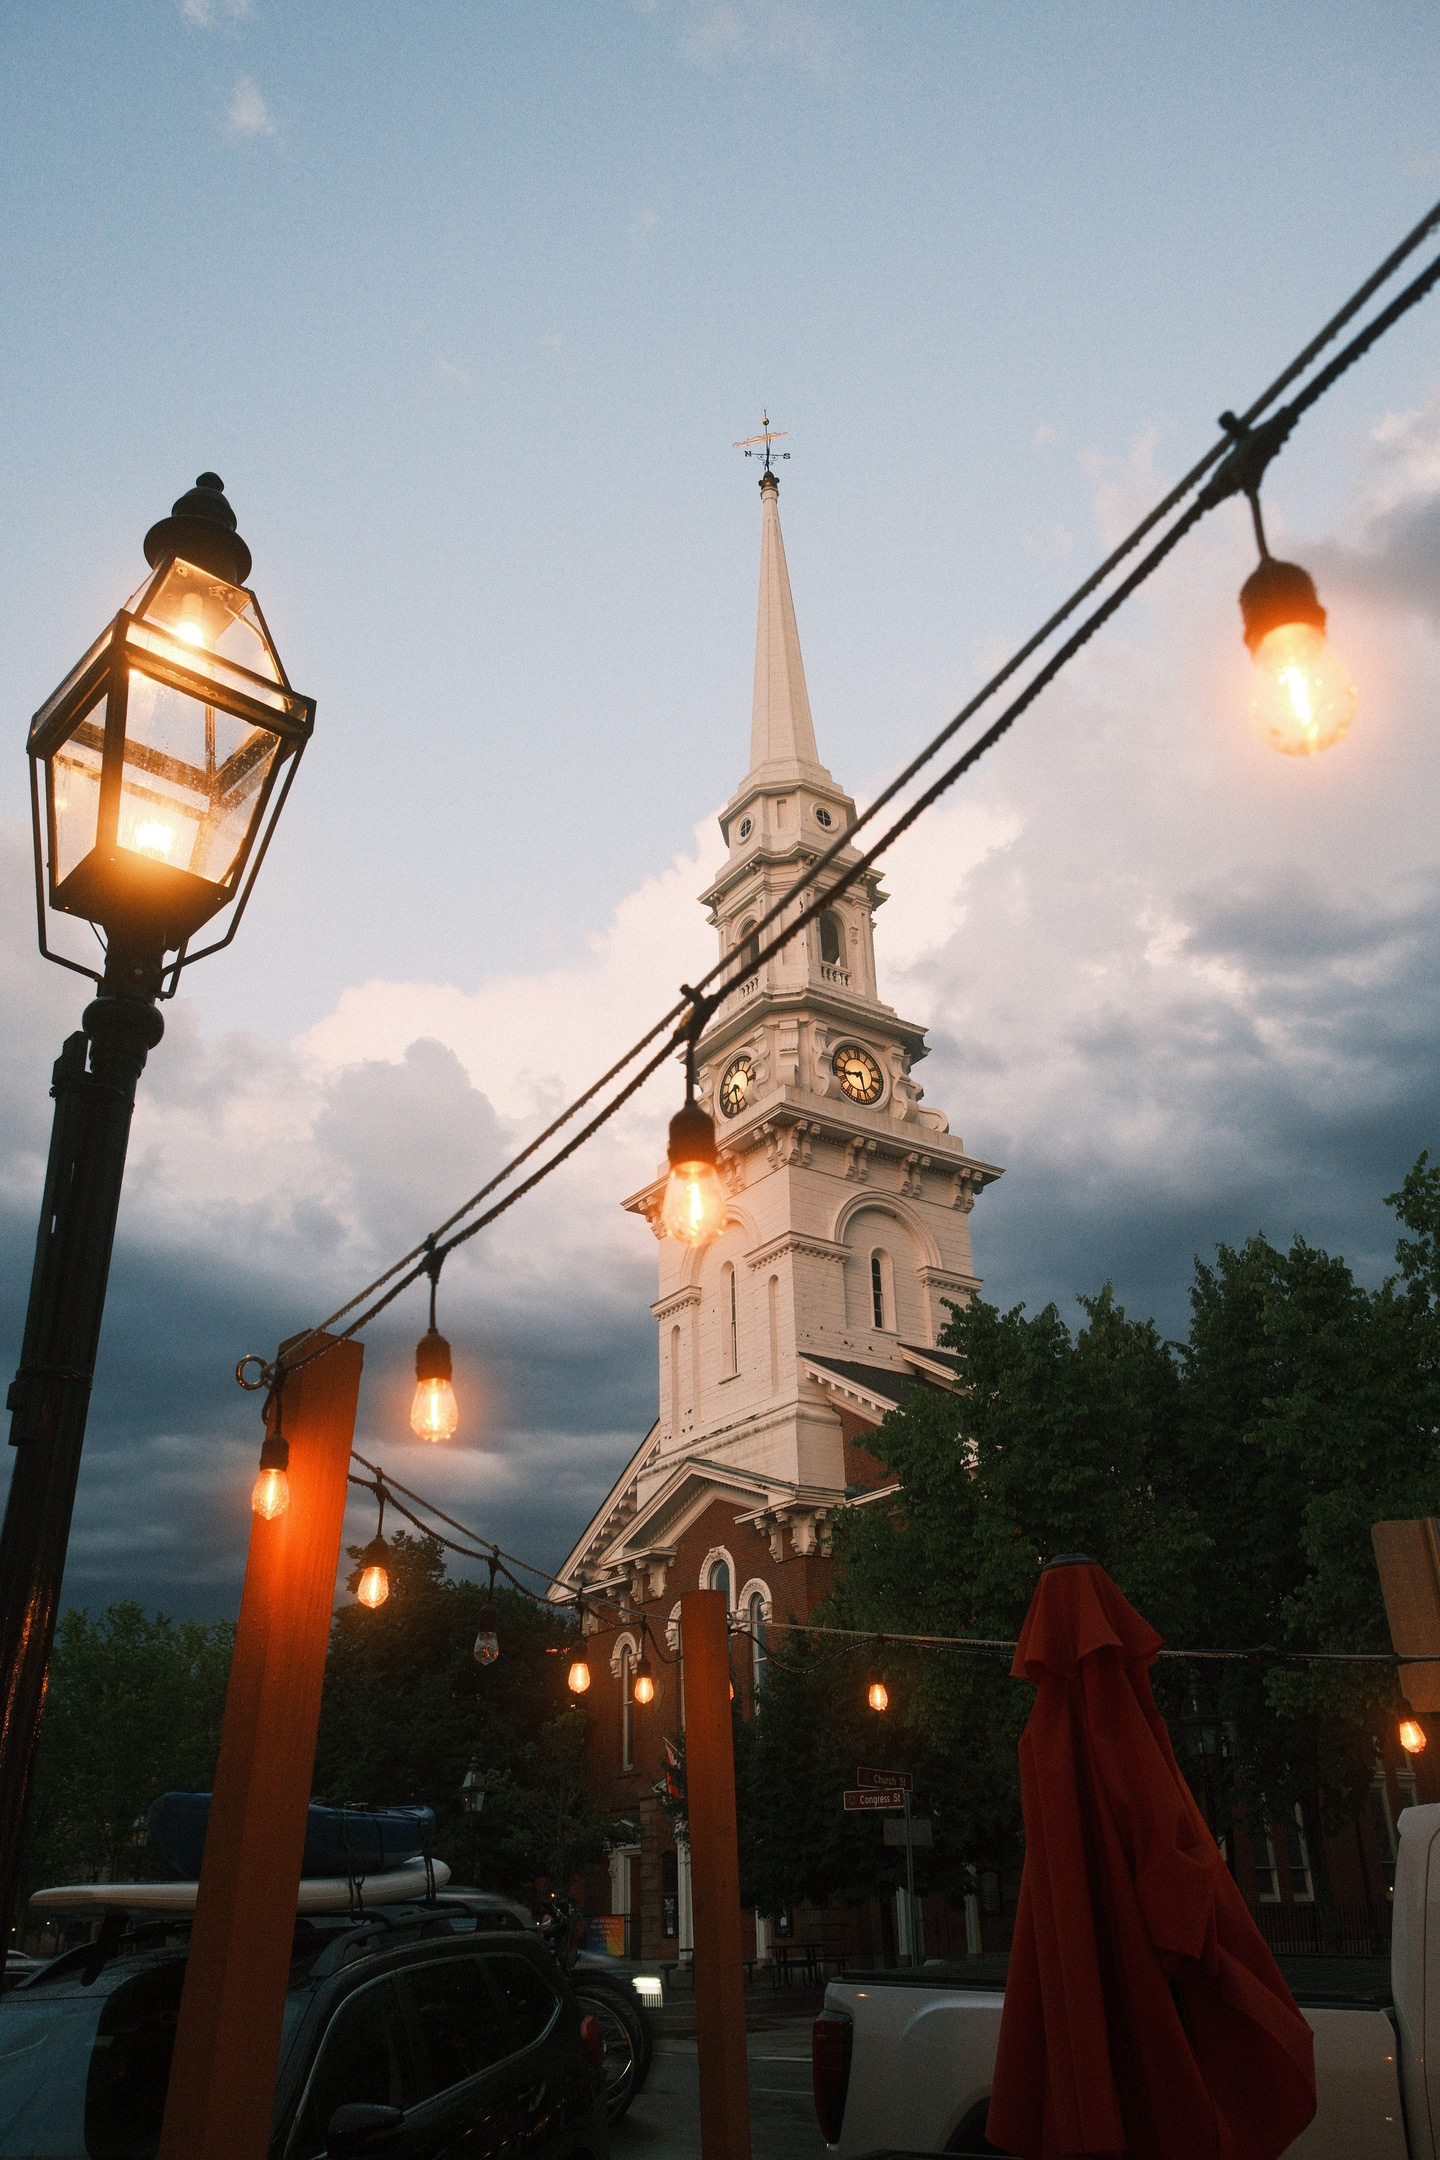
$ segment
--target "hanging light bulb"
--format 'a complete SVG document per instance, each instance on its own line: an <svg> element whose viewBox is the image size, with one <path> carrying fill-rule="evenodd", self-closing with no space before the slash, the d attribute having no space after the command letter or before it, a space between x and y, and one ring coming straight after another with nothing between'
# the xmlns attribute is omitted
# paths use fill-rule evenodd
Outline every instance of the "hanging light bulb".
<svg viewBox="0 0 1440 2160"><path fill-rule="evenodd" d="M587 1691L591 1684L591 1674L583 1649L577 1652L569 1668L567 1676L567 1684L571 1692L578 1696Z"/></svg>
<svg viewBox="0 0 1440 2160"><path fill-rule="evenodd" d="M1427 1744L1427 1735L1419 1723L1409 1703L1401 1697L1398 1736L1400 1745L1407 1754L1416 1755L1424 1751Z"/></svg>
<svg viewBox="0 0 1440 2160"><path fill-rule="evenodd" d="M872 1712L882 1713L888 1710L889 1704L888 1688L878 1670L872 1670L868 1681L867 1700L868 1706Z"/></svg>
<svg viewBox="0 0 1440 2160"><path fill-rule="evenodd" d="M1339 742L1350 728L1356 706L1356 689L1342 663L1328 647L1324 634L1327 617L1311 577L1301 566L1272 558L1265 547L1257 502L1253 502L1263 558L1240 592L1245 641L1255 662L1249 709L1258 732L1268 745L1287 755L1313 755Z"/></svg>
<svg viewBox="0 0 1440 2160"><path fill-rule="evenodd" d="M495 1607L487 1604L481 1611L478 1630L473 1649L474 1658L482 1666L488 1666L496 1662L500 1653L498 1634L498 1617Z"/></svg>
<svg viewBox="0 0 1440 2160"><path fill-rule="evenodd" d="M361 1556L362 1570L355 1594L359 1602L372 1609L376 1609L386 1601L390 1594L388 1571L388 1547L383 1537L378 1535L365 1547Z"/></svg>
<svg viewBox="0 0 1440 2160"><path fill-rule="evenodd" d="M686 1046L686 1101L670 1123L668 1141L669 1174L661 1212L662 1229L682 1243L699 1246L708 1242L723 1228L727 1202L719 1175L714 1121L694 1100L696 1039L714 1008L713 1002L686 988L692 1007Z"/></svg>
<svg viewBox="0 0 1440 2160"><path fill-rule="evenodd" d="M262 1445L259 1469L251 1494L251 1504L254 1514L263 1520L272 1521L284 1514L288 1507L290 1497L288 1476L289 1444L277 1426L277 1430L267 1436Z"/></svg>
<svg viewBox="0 0 1440 2160"><path fill-rule="evenodd" d="M655 1684L651 1662L643 1650L633 1670L631 1694L633 1702L643 1707L652 1703L655 1695Z"/></svg>
<svg viewBox="0 0 1440 2160"><path fill-rule="evenodd" d="M415 1362L417 1382L410 1415L411 1429L418 1437L433 1442L450 1438L458 1428L459 1414L452 1382L452 1358L450 1344L436 1328L435 1303L440 1264L432 1258L430 1265L430 1305L429 1328L417 1346Z"/></svg>

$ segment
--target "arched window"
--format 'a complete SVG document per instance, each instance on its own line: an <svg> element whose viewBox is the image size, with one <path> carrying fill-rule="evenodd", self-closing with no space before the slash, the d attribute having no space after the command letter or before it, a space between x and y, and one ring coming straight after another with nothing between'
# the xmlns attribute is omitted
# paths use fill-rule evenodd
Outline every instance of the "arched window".
<svg viewBox="0 0 1440 2160"><path fill-rule="evenodd" d="M763 1594L757 1591L749 1597L747 1612L747 1621L751 1637L752 1677L754 1687L758 1690L762 1686L766 1656L766 1600Z"/></svg>
<svg viewBox="0 0 1440 2160"><path fill-rule="evenodd" d="M875 1248L870 1252L869 1265L871 1316L874 1329L897 1333L899 1324L897 1319L894 1269L890 1254L883 1248Z"/></svg>
<svg viewBox="0 0 1440 2160"><path fill-rule="evenodd" d="M749 918L741 927L737 941L744 950L744 963L746 980L753 975L758 961L758 938L756 934L754 918Z"/></svg>
<svg viewBox="0 0 1440 2160"><path fill-rule="evenodd" d="M819 917L819 931L821 960L828 965L844 965L844 927L842 919L836 911L828 910Z"/></svg>
<svg viewBox="0 0 1440 2160"><path fill-rule="evenodd" d="M871 1290L874 1327L884 1330L886 1323L883 1270L881 1254L877 1251L871 1254Z"/></svg>
<svg viewBox="0 0 1440 2160"><path fill-rule="evenodd" d="M672 1436L678 1433L680 1422L681 1327L677 1324L671 1328L670 1344L670 1419Z"/></svg>
<svg viewBox="0 0 1440 2160"><path fill-rule="evenodd" d="M770 1362L770 1384L772 1394L778 1394L780 1386L779 1288L779 1276L773 1275L769 1278L767 1294Z"/></svg>
<svg viewBox="0 0 1440 2160"><path fill-rule="evenodd" d="M632 1654L628 1643L622 1647L620 1656L621 1734L621 1768L627 1770L632 1767Z"/></svg>
<svg viewBox="0 0 1440 2160"><path fill-rule="evenodd" d="M707 1574L706 1587L711 1590L718 1591L724 1596L727 1611L731 1608L732 1594L732 1581L729 1565L723 1560L716 1560L711 1565Z"/></svg>
<svg viewBox="0 0 1440 2160"><path fill-rule="evenodd" d="M738 1373L738 1309L736 1271L732 1263L726 1262L721 1270L720 1291L720 1316L722 1336L722 1358L725 1374L730 1377Z"/></svg>

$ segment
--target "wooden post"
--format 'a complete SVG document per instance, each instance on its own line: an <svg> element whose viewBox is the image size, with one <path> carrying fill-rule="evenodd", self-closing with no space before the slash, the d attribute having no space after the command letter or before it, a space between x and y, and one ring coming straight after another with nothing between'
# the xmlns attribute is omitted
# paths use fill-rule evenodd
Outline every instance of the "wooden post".
<svg viewBox="0 0 1440 2160"><path fill-rule="evenodd" d="M290 1506L272 1523L253 1517L247 1567L158 2160L263 2160L268 2148L281 2034L363 1353L360 1345L346 1341L286 1380L282 1423L289 1442Z"/></svg>
<svg viewBox="0 0 1440 2160"><path fill-rule="evenodd" d="M702 2160L750 2160L751 2148L731 1707L727 1601L719 1591L694 1591L681 1597L681 1628L684 1675L686 1780L692 1879L695 2002L698 2046Z"/></svg>

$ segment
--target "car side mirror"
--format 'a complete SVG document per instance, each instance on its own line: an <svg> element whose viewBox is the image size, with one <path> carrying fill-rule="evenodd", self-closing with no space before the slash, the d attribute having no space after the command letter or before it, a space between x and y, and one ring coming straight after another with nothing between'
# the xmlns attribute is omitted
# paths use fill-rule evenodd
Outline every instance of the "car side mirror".
<svg viewBox="0 0 1440 2160"><path fill-rule="evenodd" d="M401 2110L392 2106L374 2103L350 2103L340 2106L331 2117L326 2134L326 2150L330 2160L355 2160L362 2154L384 2152L387 2142L403 2128L404 2117Z"/></svg>

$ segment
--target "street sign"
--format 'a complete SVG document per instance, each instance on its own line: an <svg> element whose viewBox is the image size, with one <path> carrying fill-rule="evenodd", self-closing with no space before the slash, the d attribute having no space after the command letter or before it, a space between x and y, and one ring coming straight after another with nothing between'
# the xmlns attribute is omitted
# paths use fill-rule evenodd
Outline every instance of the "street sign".
<svg viewBox="0 0 1440 2160"><path fill-rule="evenodd" d="M857 1784L862 1787L880 1788L901 1792L913 1791L913 1775L907 1772L882 1770L863 1766L857 1769Z"/></svg>
<svg viewBox="0 0 1440 2160"><path fill-rule="evenodd" d="M904 1792L872 1788L850 1788L843 1791L843 1805L846 1812L900 1809L906 1805Z"/></svg>
<svg viewBox="0 0 1440 2160"><path fill-rule="evenodd" d="M915 1848L933 1848L933 1827L931 1818L911 1818L909 1823L887 1819L882 1825L885 1845L902 1847L906 1845L908 1832Z"/></svg>

